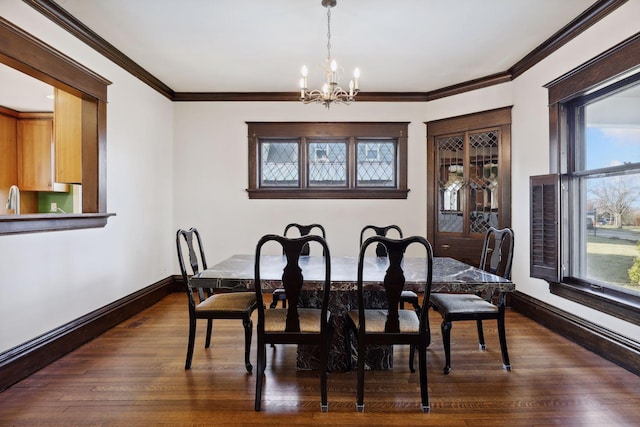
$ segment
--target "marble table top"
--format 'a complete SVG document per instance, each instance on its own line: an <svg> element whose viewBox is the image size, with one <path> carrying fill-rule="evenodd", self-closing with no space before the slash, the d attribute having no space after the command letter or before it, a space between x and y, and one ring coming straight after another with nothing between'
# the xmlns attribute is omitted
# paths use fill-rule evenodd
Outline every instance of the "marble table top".
<svg viewBox="0 0 640 427"><path fill-rule="evenodd" d="M432 292L469 292L497 290L501 292L514 292L515 286L511 281L451 258L434 257L432 280ZM229 258L205 270L191 279L192 286L207 287L229 287L243 289L253 289L255 255L234 255ZM352 290L356 288L358 257L331 256L331 290ZM263 289L267 290L281 287L281 279L285 258L279 255L262 255L260 269ZM425 258L404 257L403 267L406 278L405 289L421 291L426 281ZM300 264L306 285L321 285L324 275L324 256L307 256L300 258ZM365 257L363 276L364 284L381 284L388 265L387 258Z"/></svg>

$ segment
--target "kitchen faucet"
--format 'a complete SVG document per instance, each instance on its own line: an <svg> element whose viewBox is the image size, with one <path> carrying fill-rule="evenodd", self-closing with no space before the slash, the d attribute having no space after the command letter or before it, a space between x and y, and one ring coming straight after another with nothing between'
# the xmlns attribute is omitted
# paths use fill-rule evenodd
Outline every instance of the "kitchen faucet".
<svg viewBox="0 0 640 427"><path fill-rule="evenodd" d="M17 185L12 185L9 190L9 195L7 200L6 209L13 209L15 214L20 215L20 191Z"/></svg>

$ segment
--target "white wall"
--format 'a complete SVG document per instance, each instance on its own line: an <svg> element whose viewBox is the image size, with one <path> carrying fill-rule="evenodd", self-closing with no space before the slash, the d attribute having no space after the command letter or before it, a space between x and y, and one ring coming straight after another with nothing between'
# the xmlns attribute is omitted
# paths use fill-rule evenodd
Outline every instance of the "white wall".
<svg viewBox="0 0 640 427"><path fill-rule="evenodd" d="M113 82L108 88L107 125L107 208L118 215L110 218L105 228L97 229L0 236L0 353L132 293L170 275L175 256L173 240L173 175L172 171L173 113L171 102L97 53L19 0L1 0L0 15Z"/></svg>

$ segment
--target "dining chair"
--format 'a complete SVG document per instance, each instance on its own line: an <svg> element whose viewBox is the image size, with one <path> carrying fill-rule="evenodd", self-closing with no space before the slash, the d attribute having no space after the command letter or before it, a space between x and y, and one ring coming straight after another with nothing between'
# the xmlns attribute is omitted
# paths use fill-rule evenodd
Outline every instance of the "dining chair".
<svg viewBox="0 0 640 427"><path fill-rule="evenodd" d="M482 321L496 319L504 369L511 371L507 348L505 325L505 293L499 293L496 305L494 301L496 291L486 292L484 296L480 294L473 294L433 293L430 298L430 304L443 318L441 327L445 356L445 366L443 371L446 376L451 370L451 330L453 321L476 320L479 345L481 350L486 350ZM510 280L513 256L514 236L513 231L509 228L498 229L491 227L486 231L479 268Z"/></svg>
<svg viewBox="0 0 640 427"><path fill-rule="evenodd" d="M302 225L297 223L291 223L286 225L283 235L286 237L290 229L297 229L300 236L305 236L310 234L315 229L319 230L319 234L326 240L326 233L324 227L319 224ZM287 297L283 288L273 289L272 296L272 301L269 308L275 308L280 300L283 308L286 308L287 301ZM308 244L303 246L301 255L306 256L310 255L310 249Z"/></svg>
<svg viewBox="0 0 640 427"><path fill-rule="evenodd" d="M203 244L198 230L193 227L187 230L179 229L176 236L177 254L185 290L188 298L189 316L189 334L185 369L190 369L193 355L195 339L197 319L207 319L207 327L205 348L209 348L211 343L211 337L214 319L241 319L245 330L245 367L248 372L252 372L252 366L250 362L250 350L253 324L251 316L256 307L256 297L254 292L232 292L227 288L204 289L200 287L193 287L190 277L207 268ZM183 246L187 250L188 262L183 251ZM198 297L198 302L194 297L195 293ZM187 270L189 264L190 271Z"/></svg>
<svg viewBox="0 0 640 427"><path fill-rule="evenodd" d="M255 410L260 411L266 364L266 344L302 344L319 346L320 358L321 411L325 413L328 409L327 396L327 377L328 355L333 330L329 321L330 313L328 309L329 299L331 268L329 249L324 238L311 234L296 238L288 238L271 234L263 236L257 244L255 258L255 277L254 284L257 303L257 370L255 404ZM288 308L265 309L261 283L262 279L260 265L262 247L271 241L281 245L286 259L286 264L283 269L282 283L289 300ZM323 249L325 256L324 279L320 291L321 308L302 308L298 303L304 286L304 259L301 259L302 248L312 242L317 242Z"/></svg>
<svg viewBox="0 0 640 427"><path fill-rule="evenodd" d="M400 227L396 225L381 226L367 225L361 230L360 237L360 245L361 247L365 236L368 232L368 230L372 230L377 236L388 236L389 230L395 230L398 234L400 239L404 236ZM413 307L419 315L420 305L418 295L414 292L410 290L403 290L400 299L400 308L404 310L404 303L410 303ZM386 248L379 242L376 247L376 256L381 257L386 257Z"/></svg>
<svg viewBox="0 0 640 427"><path fill-rule="evenodd" d="M432 281L433 254L431 245L427 240L419 236L397 239L392 239L378 235L367 238L360 249L357 276L357 296L358 308L347 312L346 325L357 338L357 355L358 363L356 408L358 412L364 412L365 357L368 345L392 345L399 344L408 345L418 350L419 360L419 376L422 412L430 412L427 383L427 348L430 343L430 330L425 302L429 300ZM426 254L424 259L426 282L421 290L424 294L423 305L419 315L415 310L399 309L399 300L405 284L405 277L402 265L406 248L413 244L424 246ZM364 281L365 274L364 261L367 247L376 243L383 243L387 253L388 265L382 286L365 286ZM364 308L365 292L380 292L387 308ZM351 333L346 333L346 337L349 349Z"/></svg>

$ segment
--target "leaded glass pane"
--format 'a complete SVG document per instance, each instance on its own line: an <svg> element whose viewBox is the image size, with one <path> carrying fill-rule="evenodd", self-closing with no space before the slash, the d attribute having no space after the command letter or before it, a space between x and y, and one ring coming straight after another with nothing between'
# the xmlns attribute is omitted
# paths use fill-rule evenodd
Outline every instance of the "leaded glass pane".
<svg viewBox="0 0 640 427"><path fill-rule="evenodd" d="M357 160L356 164L357 182L357 186L362 187L396 187L396 146L395 142L382 142L375 140L358 140L357 147Z"/></svg>
<svg viewBox="0 0 640 427"><path fill-rule="evenodd" d="M299 186L299 168L298 164L299 154L299 146L297 141L260 141L260 183L261 187L295 187Z"/></svg>
<svg viewBox="0 0 640 427"><path fill-rule="evenodd" d="M468 179L470 204L469 224L471 233L485 233L489 226L498 227L498 184L499 180L498 159L499 152L498 148L499 134L497 130L469 133L469 175Z"/></svg>
<svg viewBox="0 0 640 427"><path fill-rule="evenodd" d="M439 168L438 181L439 192L438 205L438 230L444 232L463 232L463 212L462 205L464 181L464 170L463 166L464 158L464 134L438 138L436 142Z"/></svg>
<svg viewBox="0 0 640 427"><path fill-rule="evenodd" d="M345 187L347 182L347 158L346 153L347 147L346 142L324 141L314 141L309 143L308 151L309 163L308 177L309 183L309 187L327 186L336 187Z"/></svg>

